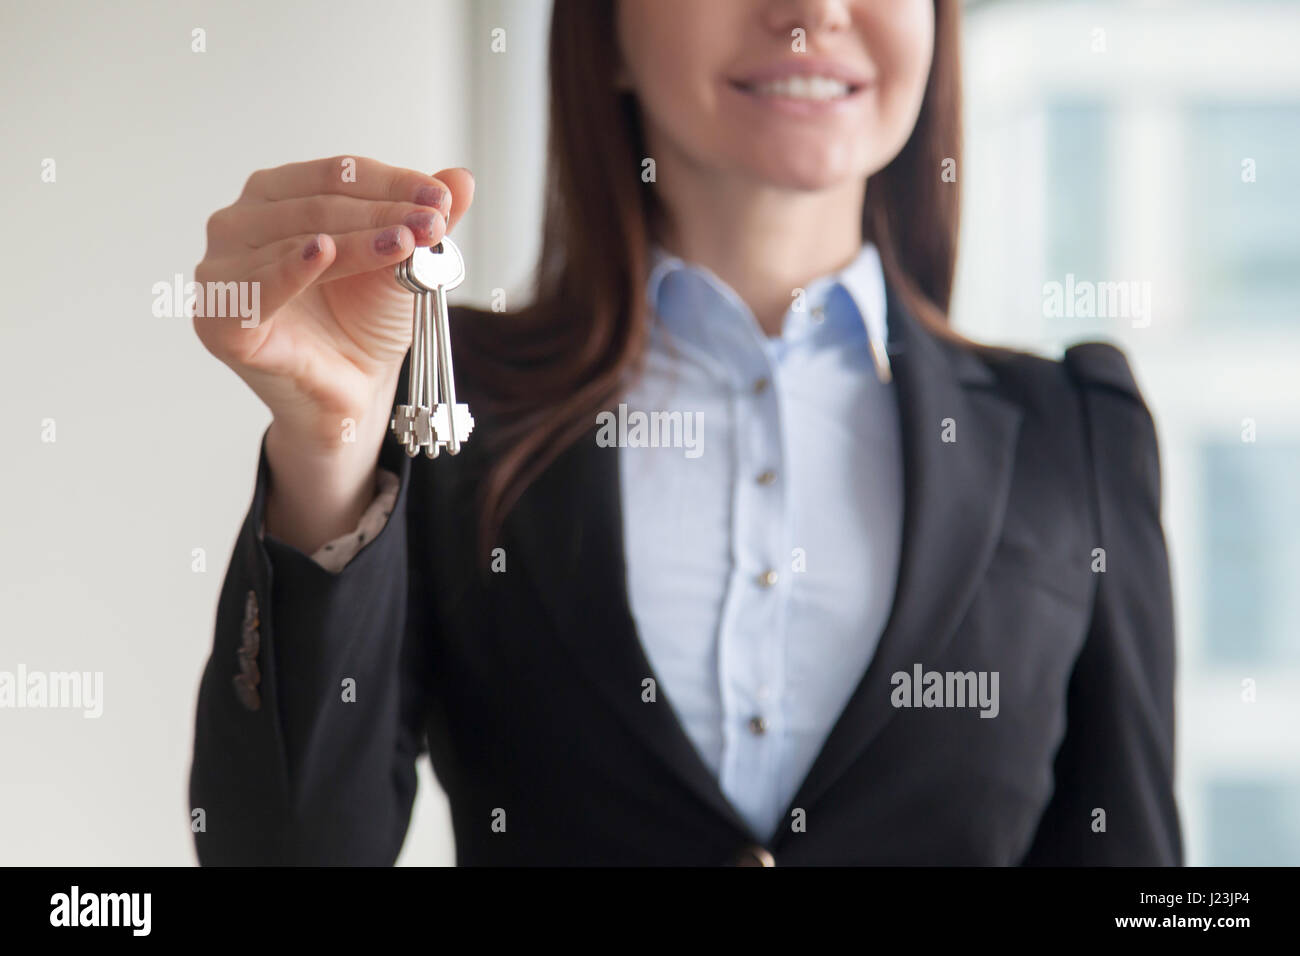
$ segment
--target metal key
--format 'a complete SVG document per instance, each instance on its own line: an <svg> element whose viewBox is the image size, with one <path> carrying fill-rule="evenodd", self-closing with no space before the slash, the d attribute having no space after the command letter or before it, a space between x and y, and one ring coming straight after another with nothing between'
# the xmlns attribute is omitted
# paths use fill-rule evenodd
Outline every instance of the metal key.
<svg viewBox="0 0 1300 956"><path fill-rule="evenodd" d="M464 278L464 263L458 248L447 238L431 248L417 248L408 262L407 277L411 283L426 293L426 341L432 343L435 358L426 368L433 433L438 444L445 445L450 455L459 453L461 443L468 438L474 423L467 406L456 401L455 385L446 297L447 292L459 286ZM427 320L432 312L432 330ZM430 366L437 373L429 375Z"/></svg>
<svg viewBox="0 0 1300 956"><path fill-rule="evenodd" d="M432 316L431 293L413 280L410 270L414 254L401 264L399 282L411 290L416 296L416 315L415 322L418 338L413 336L412 399L414 407L414 431L416 438L416 447L408 449L408 455L416 455L420 447L424 447L427 458L438 457L440 446L432 426L432 416L440 401L438 346Z"/></svg>
<svg viewBox="0 0 1300 956"><path fill-rule="evenodd" d="M407 278L407 259L395 267L395 275L399 284L414 294L413 321L413 335L407 404L397 406L391 423L394 434L412 457L418 454L421 447L426 447L426 453L436 457L438 447L432 436L429 409L431 405L425 393L428 377L425 371L428 360L428 345L432 338L428 334L424 293Z"/></svg>
<svg viewBox="0 0 1300 956"><path fill-rule="evenodd" d="M393 430L410 455L414 457L422 446L429 457L435 457L444 445L452 455L459 453L461 443L467 439L475 424L467 406L456 401L446 300L446 293L460 284L464 277L463 258L454 243L445 238L433 248L420 247L394 269L397 282L415 294L411 374L407 405L397 407L392 423Z"/></svg>

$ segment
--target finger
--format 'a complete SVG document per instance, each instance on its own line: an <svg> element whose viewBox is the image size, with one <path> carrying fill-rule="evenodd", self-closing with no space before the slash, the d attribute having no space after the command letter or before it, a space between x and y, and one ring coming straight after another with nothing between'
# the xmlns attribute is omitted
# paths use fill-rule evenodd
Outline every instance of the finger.
<svg viewBox="0 0 1300 956"><path fill-rule="evenodd" d="M314 196L255 203L239 203L231 210L232 222L226 227L237 231L246 246L262 247L283 239L324 232L335 235L404 224L412 231L418 244L427 245L434 241L433 232L436 225L440 236L445 226L444 213L430 206L369 200L323 194Z"/></svg>
<svg viewBox="0 0 1300 956"><path fill-rule="evenodd" d="M254 271L249 280L262 283L262 309L268 314L272 314L315 282L337 262L338 247L332 236L322 233L312 237L295 249L290 250L276 262L269 263Z"/></svg>
<svg viewBox="0 0 1300 956"><path fill-rule="evenodd" d="M472 203L475 191L475 181L471 172L462 166L442 170L434 174L434 178L445 184L450 191L451 203L448 232L459 222Z"/></svg>
<svg viewBox="0 0 1300 956"><path fill-rule="evenodd" d="M328 269L316 281L325 282L393 266L411 254L416 245L415 237L406 226L390 226L377 230L373 229L341 234L332 237L337 248L335 259ZM227 271L248 271L279 261L295 247L301 247L308 237L293 237L255 251L250 259L245 259L241 267ZM441 217L434 211L437 222L434 242L440 240L444 232Z"/></svg>
<svg viewBox="0 0 1300 956"><path fill-rule="evenodd" d="M278 259L253 270L245 280L254 291L251 300L257 305L251 316L221 317L196 315L193 322L203 341L219 339L232 359L245 359L255 351L265 339L265 334L244 334L245 330L265 328L264 319L269 318L318 279L335 261L337 249L334 239L325 233L303 238ZM202 270L196 269L196 279Z"/></svg>
<svg viewBox="0 0 1300 956"><path fill-rule="evenodd" d="M338 273L332 273L329 278L338 278L355 271L364 272L391 264L399 253L409 255L416 245L433 245L445 234L445 224L437 210L427 210L432 222L426 227L420 226L420 238L405 224L357 230L332 235L339 250L334 267ZM246 272L271 262L277 261L291 249L306 242L312 234L302 234L276 240L263 247L253 250L247 250L225 262L224 271L234 273Z"/></svg>
<svg viewBox="0 0 1300 956"><path fill-rule="evenodd" d="M270 201L324 194L346 195L364 199L402 201L437 207L446 202L442 192L448 188L435 177L412 170L391 166L369 158L340 156L283 165L278 167L256 171L248 178L240 198L245 200Z"/></svg>

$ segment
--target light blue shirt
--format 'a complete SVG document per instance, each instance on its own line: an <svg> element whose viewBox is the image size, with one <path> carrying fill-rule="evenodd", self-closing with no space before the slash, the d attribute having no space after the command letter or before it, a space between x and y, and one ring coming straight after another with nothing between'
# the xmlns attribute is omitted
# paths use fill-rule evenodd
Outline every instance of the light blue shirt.
<svg viewBox="0 0 1300 956"><path fill-rule="evenodd" d="M896 396L884 364L886 333L884 281L877 249L868 243L848 268L810 284L785 315L780 337L765 337L748 306L716 275L657 250L646 290L654 320L644 376L627 392L623 414L635 427L637 414L661 413L660 428L630 428L619 448L629 599L642 644L666 698L725 794L762 840L792 822L781 818L872 657L891 608L898 570L903 518L902 454Z"/></svg>

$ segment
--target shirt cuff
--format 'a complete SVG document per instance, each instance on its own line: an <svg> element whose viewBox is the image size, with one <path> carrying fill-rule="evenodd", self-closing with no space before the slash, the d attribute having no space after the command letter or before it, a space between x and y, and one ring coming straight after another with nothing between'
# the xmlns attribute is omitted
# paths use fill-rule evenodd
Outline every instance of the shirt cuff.
<svg viewBox="0 0 1300 956"><path fill-rule="evenodd" d="M367 508L355 529L325 544L311 555L311 559L328 572L339 573L367 542L377 537L389 518L394 507L400 485L399 476L385 468L378 468L376 483L377 494L375 499ZM257 530L259 539L264 538L265 524Z"/></svg>

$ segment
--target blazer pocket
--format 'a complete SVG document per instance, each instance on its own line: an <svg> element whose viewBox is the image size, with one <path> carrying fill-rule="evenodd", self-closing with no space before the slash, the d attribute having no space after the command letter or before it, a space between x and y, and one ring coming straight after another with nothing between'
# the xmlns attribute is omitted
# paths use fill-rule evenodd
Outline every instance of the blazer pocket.
<svg viewBox="0 0 1300 956"><path fill-rule="evenodd" d="M1047 557L1037 550L1003 538L998 542L987 573L1006 575L1022 582L1048 591L1074 604L1084 607L1091 605L1095 584L1087 556L1082 556L1078 564L1069 564L1056 557Z"/></svg>

